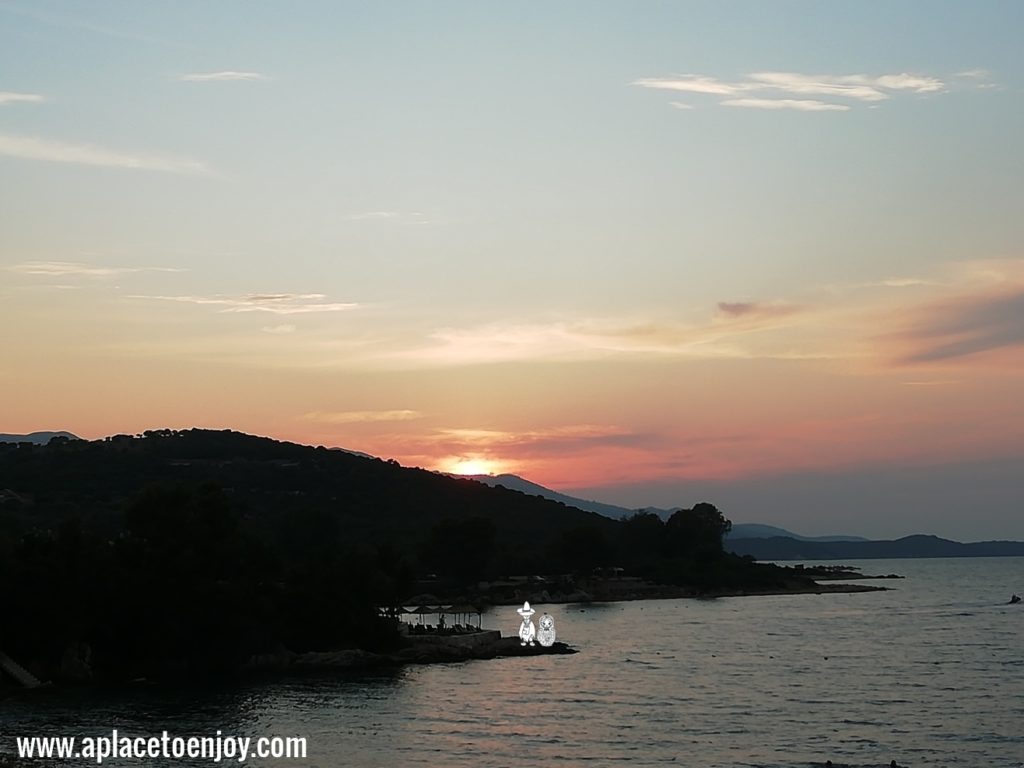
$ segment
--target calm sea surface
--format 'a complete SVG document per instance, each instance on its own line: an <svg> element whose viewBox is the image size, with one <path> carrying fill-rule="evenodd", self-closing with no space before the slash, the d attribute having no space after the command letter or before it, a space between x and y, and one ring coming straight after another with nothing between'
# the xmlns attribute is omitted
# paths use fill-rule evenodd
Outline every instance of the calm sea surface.
<svg viewBox="0 0 1024 768"><path fill-rule="evenodd" d="M307 736L309 759L250 764L317 767L468 766L803 766L817 765L886 766L892 758L904 766L1024 767L1024 605L1006 606L1011 591L1024 594L1024 558L987 559L859 561L864 573L901 573L906 580L875 582L894 589L883 593L654 601L592 605L538 606L554 615L559 638L581 649L577 654L425 666L345 678L312 678L212 689L139 688L107 692L56 692L0 701L0 752L11 753L16 735L102 735L114 727L131 734L213 735ZM520 622L513 607L484 615L484 625L514 635Z"/></svg>

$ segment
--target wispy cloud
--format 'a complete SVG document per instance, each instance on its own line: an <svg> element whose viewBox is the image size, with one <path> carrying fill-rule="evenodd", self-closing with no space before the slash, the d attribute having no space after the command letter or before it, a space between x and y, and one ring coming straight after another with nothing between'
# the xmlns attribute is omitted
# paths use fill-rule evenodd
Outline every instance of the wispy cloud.
<svg viewBox="0 0 1024 768"><path fill-rule="evenodd" d="M898 341L907 345L910 349L901 356L901 363L925 363L951 360L1003 349L1024 347L1024 287L1011 291L941 300L922 308L909 328L896 336Z"/></svg>
<svg viewBox="0 0 1024 768"><path fill-rule="evenodd" d="M947 90L946 83L937 77L906 73L875 75L856 74L836 75L810 75L801 73L765 71L752 73L740 80L728 81L712 76L695 74L642 78L633 81L632 85L644 88L722 97L718 103L726 106L778 110L819 111L849 111L852 103L873 103L887 100L900 93L928 94L941 93ZM805 97L811 96L826 97L842 101L825 101ZM777 99L773 94L783 94Z"/></svg>
<svg viewBox="0 0 1024 768"><path fill-rule="evenodd" d="M281 325L271 326L260 328L263 332L274 335L285 335L293 333L298 329L294 324L279 324Z"/></svg>
<svg viewBox="0 0 1024 768"><path fill-rule="evenodd" d="M896 92L905 91L919 94L940 93L946 90L946 85L940 78L905 73L871 76L862 74L842 75L807 75L789 72L761 72L750 75L752 82L767 88L779 90L789 94L835 96L870 102L886 100Z"/></svg>
<svg viewBox="0 0 1024 768"><path fill-rule="evenodd" d="M24 159L107 167L165 172L180 174L204 175L211 173L203 163L191 159L145 154L136 154L90 145L65 143L31 136L23 136L0 133L0 155Z"/></svg>
<svg viewBox="0 0 1024 768"><path fill-rule="evenodd" d="M223 71L204 73L192 73L179 76L179 80L186 82L241 81L255 81L267 79L266 75L258 72L225 70L227 71Z"/></svg>
<svg viewBox="0 0 1024 768"><path fill-rule="evenodd" d="M425 443L440 446L454 453L471 453L487 455L504 455L513 454L520 458L543 456L603 447L618 447L648 444L658 439L649 433L640 433L614 425L572 424L536 430L513 431L454 428L440 429L422 439Z"/></svg>
<svg viewBox="0 0 1024 768"><path fill-rule="evenodd" d="M261 312L284 315L347 311L357 308L357 303L326 302L324 294L282 294L248 294L240 297L218 296L205 297L198 296L133 295L126 298L163 301L224 307L218 311L224 313L236 313Z"/></svg>
<svg viewBox="0 0 1024 768"><path fill-rule="evenodd" d="M385 210L380 210L376 211L372 211L349 214L343 218L348 221L362 221L379 220L394 219L400 217L401 213L397 211Z"/></svg>
<svg viewBox="0 0 1024 768"><path fill-rule="evenodd" d="M418 346L377 355L374 361L419 367L469 366L522 361L590 361L624 356L639 359L727 359L841 362L876 370L891 370L893 360L905 364L957 358L987 350L1024 346L1024 259L959 261L936 268L934 274L898 275L839 286L819 286L800 300L726 300L713 304L703 319L663 316L615 316L564 318L547 322L495 322L429 331Z"/></svg>
<svg viewBox="0 0 1024 768"><path fill-rule="evenodd" d="M942 286L945 282L937 278L930 278L911 276L894 276L880 279L853 283L829 284L820 285L817 289L834 296L848 294L852 291L861 291L867 289L876 289L880 288L893 289L925 288Z"/></svg>
<svg viewBox="0 0 1024 768"><path fill-rule="evenodd" d="M642 78L632 81L631 85L652 89L678 91L692 93L730 96L748 90L738 83L728 83L720 81L716 78L698 75L686 74L665 78Z"/></svg>
<svg viewBox="0 0 1024 768"><path fill-rule="evenodd" d="M407 421L422 419L423 415L420 411L405 409L392 410L346 411L336 412L326 412L318 411L304 414L303 419L307 421L322 423L339 424Z"/></svg>
<svg viewBox="0 0 1024 768"><path fill-rule="evenodd" d="M430 333L425 343L420 347L395 353L396 358L418 365L469 365L485 363L552 358L577 359L607 352L591 342L568 323L493 323L467 328L441 328Z"/></svg>
<svg viewBox="0 0 1024 768"><path fill-rule="evenodd" d="M795 322L806 311L796 305L780 302L722 302L707 322L690 324L669 320L641 320L633 322L620 318L592 318L540 323L493 323L467 328L444 328L432 332L423 346L394 354L397 358L408 362L432 365L469 365L511 361L548 359L569 360L598 359L618 355L683 356L709 358L736 357L792 357L797 353L768 348L763 342L758 348L739 340L751 334L777 331Z"/></svg>
<svg viewBox="0 0 1024 768"><path fill-rule="evenodd" d="M115 276L132 273L147 272L183 272L183 269L163 267L117 267L93 265L77 262L51 261L32 261L6 267L7 270L15 273L51 277L81 276L97 278Z"/></svg>
<svg viewBox="0 0 1024 768"><path fill-rule="evenodd" d="M955 262L946 269L948 276L947 283L959 285L970 284L998 291L998 286L1002 286L1008 290L1012 290L1024 284L1024 258L1003 258L1001 259L980 259Z"/></svg>
<svg viewBox="0 0 1024 768"><path fill-rule="evenodd" d="M0 105L19 103L39 103L45 101L45 97L39 94L2 91L0 91Z"/></svg>
<svg viewBox="0 0 1024 768"><path fill-rule="evenodd" d="M842 320L856 357L860 357L870 368L888 371L908 365L939 364L945 369L987 366L1019 368L1024 358L1024 259L974 259L937 265L931 274L889 277L839 286L823 286L819 289L830 294L835 316Z"/></svg>
<svg viewBox="0 0 1024 768"><path fill-rule="evenodd" d="M717 306L721 316L733 318L743 317L748 318L759 318L780 317L795 314L800 308L791 304L779 302L771 303L745 302L719 302Z"/></svg>
<svg viewBox="0 0 1024 768"><path fill-rule="evenodd" d="M963 86L981 90L999 89L1001 86L991 80L991 74L988 70L981 68L975 68L955 73L953 77L960 81Z"/></svg>
<svg viewBox="0 0 1024 768"><path fill-rule="evenodd" d="M729 99L719 102L726 106L761 109L776 110L787 109L801 111L848 111L852 108L848 105L831 103L814 100L780 99L744 98L740 99Z"/></svg>
<svg viewBox="0 0 1024 768"><path fill-rule="evenodd" d="M967 70L958 72L954 74L954 77L977 80L989 79L990 75L989 71L983 68L974 68Z"/></svg>
<svg viewBox="0 0 1024 768"><path fill-rule="evenodd" d="M875 283L870 283L870 285L893 288L902 288L927 286L937 284L934 280L912 277L895 277L884 279Z"/></svg>

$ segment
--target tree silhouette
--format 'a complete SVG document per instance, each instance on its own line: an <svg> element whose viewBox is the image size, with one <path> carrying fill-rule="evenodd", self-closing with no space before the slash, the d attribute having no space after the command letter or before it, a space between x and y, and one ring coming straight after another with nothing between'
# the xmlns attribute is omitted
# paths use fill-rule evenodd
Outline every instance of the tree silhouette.
<svg viewBox="0 0 1024 768"><path fill-rule="evenodd" d="M723 553L723 538L732 529L732 524L712 503L702 502L689 509L680 509L669 518L666 525L671 551L675 554L709 556Z"/></svg>

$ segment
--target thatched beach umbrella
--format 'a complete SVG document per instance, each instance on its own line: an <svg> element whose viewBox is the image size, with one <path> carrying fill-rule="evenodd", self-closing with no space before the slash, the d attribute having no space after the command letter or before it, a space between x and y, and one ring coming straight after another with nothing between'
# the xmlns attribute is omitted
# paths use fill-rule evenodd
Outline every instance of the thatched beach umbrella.
<svg viewBox="0 0 1024 768"><path fill-rule="evenodd" d="M411 613L419 614L422 623L424 615L430 615L440 613L438 606L421 605L411 611Z"/></svg>
<svg viewBox="0 0 1024 768"><path fill-rule="evenodd" d="M465 604L461 604L455 605L450 608L451 612L458 616L463 616L467 617L467 624L468 622L468 616L474 614L478 615L478 629L479 627L479 621L480 611L475 607L467 603Z"/></svg>

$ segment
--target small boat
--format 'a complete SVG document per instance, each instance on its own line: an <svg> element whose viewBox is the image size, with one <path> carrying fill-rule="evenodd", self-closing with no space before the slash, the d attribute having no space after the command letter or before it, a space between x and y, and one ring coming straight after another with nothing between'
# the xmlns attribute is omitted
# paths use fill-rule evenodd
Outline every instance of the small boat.
<svg viewBox="0 0 1024 768"><path fill-rule="evenodd" d="M1021 602L1022 598L1016 594L1013 594L1008 604L1016 604Z"/></svg>

